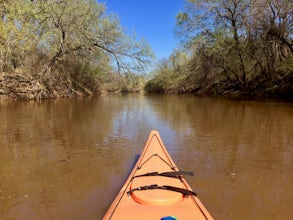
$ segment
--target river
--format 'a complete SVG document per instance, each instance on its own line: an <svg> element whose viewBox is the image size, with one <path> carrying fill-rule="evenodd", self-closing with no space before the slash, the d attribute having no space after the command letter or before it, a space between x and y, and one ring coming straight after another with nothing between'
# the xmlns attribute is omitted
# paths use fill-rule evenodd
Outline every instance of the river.
<svg viewBox="0 0 293 220"><path fill-rule="evenodd" d="M239 220L250 219L266 220L275 219L292 219L293 198L293 104L269 100L265 101L255 101L200 97L185 95L111 95L88 98L51 100L37 102L0 102L0 219L6 220L57 219L86 220L100 219L118 191L142 149L150 131L154 129L159 131L167 149L180 169L194 172L194 177L187 177L188 182L215 219L235 219Z"/></svg>

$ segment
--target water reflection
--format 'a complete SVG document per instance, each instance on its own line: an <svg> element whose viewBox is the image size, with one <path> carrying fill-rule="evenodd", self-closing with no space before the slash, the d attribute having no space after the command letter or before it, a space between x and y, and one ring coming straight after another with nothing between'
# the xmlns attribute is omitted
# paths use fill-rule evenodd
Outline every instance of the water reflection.
<svg viewBox="0 0 293 220"><path fill-rule="evenodd" d="M114 95L81 99L71 99L39 102L22 102L0 103L0 216L5 219L100 219L128 174L136 155L140 153L150 130L155 129L159 130L164 141L178 166L184 170L193 170L196 176L188 180L212 214L218 219L288 219L293 197L293 175L291 171L293 167L293 105L289 103L245 101L187 96L173 96Z"/></svg>
<svg viewBox="0 0 293 220"><path fill-rule="evenodd" d="M161 117L173 123L178 138L175 144L179 147L174 150L175 159L180 167L184 167L188 169L197 171L195 178L189 180L198 190L211 209L214 210L215 216L221 219L276 219L276 211L279 217L289 219L288 212L284 212L284 207L293 208L291 201L293 197L293 190L289 187L293 180L292 172L293 140L292 141L293 117L292 104L287 104L246 101L234 101L230 100L188 97L188 104L174 107L175 100L164 103L165 109L161 111ZM180 122L178 120L180 114Z"/></svg>

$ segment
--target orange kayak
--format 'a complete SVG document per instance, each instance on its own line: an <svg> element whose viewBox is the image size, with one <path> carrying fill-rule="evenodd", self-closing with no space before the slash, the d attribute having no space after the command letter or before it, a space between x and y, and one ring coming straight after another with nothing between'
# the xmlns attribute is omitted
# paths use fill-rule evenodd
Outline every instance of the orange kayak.
<svg viewBox="0 0 293 220"><path fill-rule="evenodd" d="M151 131L149 137L142 153L131 173L113 202L104 216L103 220L156 220L193 220L191 219L201 220L214 219L207 210L185 180L184 175L191 175L191 172L180 171L177 167L167 151L157 131Z"/></svg>

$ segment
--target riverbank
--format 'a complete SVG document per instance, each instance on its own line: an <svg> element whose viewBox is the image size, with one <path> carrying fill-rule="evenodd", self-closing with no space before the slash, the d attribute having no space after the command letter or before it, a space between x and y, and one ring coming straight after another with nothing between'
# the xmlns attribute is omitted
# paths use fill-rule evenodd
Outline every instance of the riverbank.
<svg viewBox="0 0 293 220"><path fill-rule="evenodd" d="M42 78L23 73L23 72L19 70L12 73L0 73L0 99L31 100L46 99L67 98L72 97L89 96L98 94L119 93L140 93L143 89L143 81L141 77L137 76L129 76L129 78L123 77L121 75L113 73L109 73L107 77L99 78L84 77L81 79L75 79L66 75L55 77L44 77Z"/></svg>
<svg viewBox="0 0 293 220"><path fill-rule="evenodd" d="M194 93L199 94L221 95L224 96L234 96L250 98L271 98L292 99L293 95L293 74L292 76L284 78L277 79L272 81L269 81L265 79L260 79L250 82L246 88L242 88L236 85L229 84L229 82L225 82L217 84L216 83L212 85L205 88L200 88L197 92L195 89Z"/></svg>
<svg viewBox="0 0 293 220"><path fill-rule="evenodd" d="M160 76L154 78L146 83L145 91L149 93L162 93L185 94L192 94L206 96L213 96L236 97L248 99L261 98L277 98L289 100L292 100L293 94L293 74L288 74L273 80L269 80L265 78L260 77L250 81L245 88L237 83L226 80L215 82L211 81L210 83L206 82L202 83L196 83L188 80L184 78L179 81L175 80L171 83L164 79L161 79Z"/></svg>
<svg viewBox="0 0 293 220"><path fill-rule="evenodd" d="M72 77L64 75L53 78L45 77L42 78L30 75L18 70L12 73L0 73L0 96L1 100L7 99L24 100L53 99L96 95L98 94L121 93L137 93L141 92L152 93L195 94L193 95L210 96L235 97L248 99L261 98L270 98L288 100L293 101L293 74L271 81L259 78L249 83L247 88L243 89L237 85L227 81L207 84L194 84L187 81L183 81L176 86L172 85L166 86L167 85L157 83L154 79L144 83L143 77L129 78L123 77L117 74L109 74L107 78L99 79L92 78L74 79Z"/></svg>
<svg viewBox="0 0 293 220"><path fill-rule="evenodd" d="M34 78L33 76L29 75L24 75L18 71L14 73L0 73L0 96L8 98L17 99L26 99L30 100L37 99L42 99L55 98L68 97L79 96L84 94L88 94L92 93L88 90L83 89L83 90L74 88L71 82L65 79L54 80Z"/></svg>

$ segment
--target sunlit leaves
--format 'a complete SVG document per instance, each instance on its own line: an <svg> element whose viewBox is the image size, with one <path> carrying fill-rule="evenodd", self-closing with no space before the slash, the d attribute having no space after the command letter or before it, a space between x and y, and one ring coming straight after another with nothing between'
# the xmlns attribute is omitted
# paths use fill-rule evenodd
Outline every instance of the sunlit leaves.
<svg viewBox="0 0 293 220"><path fill-rule="evenodd" d="M27 58L34 53L45 54L49 66L54 67L57 63L74 56L79 56L83 59L86 55L91 61L98 60L93 56L109 56L118 65L119 69L143 71L146 64L150 61L151 55L150 47L143 41L138 42L135 38L125 35L117 17L115 15L106 13L106 9L105 5L93 0L37 0L33 1L27 0L17 0L13 1L6 1L0 2L2 19L0 21L1 32L0 41L1 62L9 65L14 61L13 54L17 54L19 63L12 64L13 68L22 65Z"/></svg>
<svg viewBox="0 0 293 220"><path fill-rule="evenodd" d="M286 0L205 0L186 0L184 10L178 13L175 33L182 41L185 51L192 55L188 58L187 64L181 65L182 73L186 75L185 85L190 85L191 90L214 92L238 91L236 90L247 91L252 84L255 88L259 86L263 89L263 82L268 81L270 86L272 81L286 77L293 71L292 66L290 71L288 60L292 59L293 49L293 12L292 1ZM152 88L157 89L156 85L160 85L159 88L164 88L164 85L169 85L172 79L163 78L166 72L160 69L156 72L160 74L152 81ZM167 68L169 77L176 72Z"/></svg>

